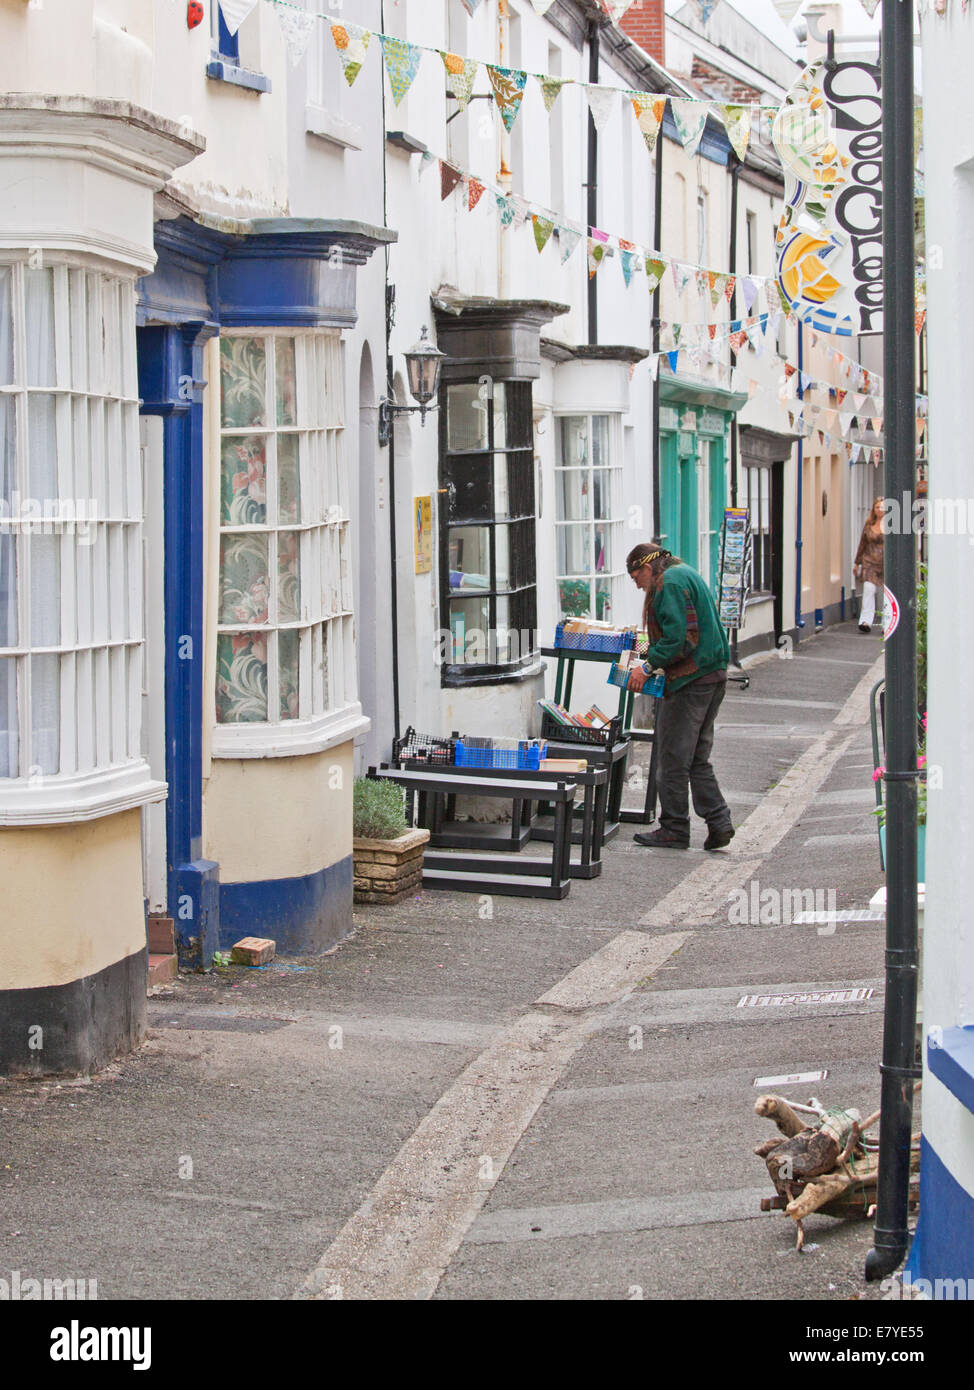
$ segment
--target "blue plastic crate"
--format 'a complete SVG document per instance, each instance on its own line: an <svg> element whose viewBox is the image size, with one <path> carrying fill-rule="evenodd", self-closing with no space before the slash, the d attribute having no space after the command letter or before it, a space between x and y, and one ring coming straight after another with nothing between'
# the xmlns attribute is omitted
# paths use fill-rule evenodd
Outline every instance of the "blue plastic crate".
<svg viewBox="0 0 974 1390"><path fill-rule="evenodd" d="M539 770L541 760L547 756L547 743L523 742L516 748L502 748L471 746L460 739L456 745L456 766L535 771Z"/></svg>
<svg viewBox="0 0 974 1390"><path fill-rule="evenodd" d="M662 697L665 691L665 675L649 677L643 688L643 694L656 698ZM616 663L612 663L606 682L622 688L628 687L629 671L621 667Z"/></svg>
<svg viewBox="0 0 974 1390"><path fill-rule="evenodd" d="M557 624L554 644L556 648L616 654L635 646L636 636L634 629L618 633L566 633L564 622Z"/></svg>

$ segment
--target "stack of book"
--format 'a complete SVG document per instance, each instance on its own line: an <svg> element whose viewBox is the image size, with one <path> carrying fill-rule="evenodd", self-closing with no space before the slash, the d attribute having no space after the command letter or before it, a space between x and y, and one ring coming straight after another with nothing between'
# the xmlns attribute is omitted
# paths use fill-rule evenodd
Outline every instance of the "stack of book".
<svg viewBox="0 0 974 1390"><path fill-rule="evenodd" d="M600 710L597 705L592 705L588 711L583 714L572 714L568 710L552 701L546 700L541 700L537 702L543 714L547 714L560 725L586 729L601 729L607 727L611 721L611 717Z"/></svg>

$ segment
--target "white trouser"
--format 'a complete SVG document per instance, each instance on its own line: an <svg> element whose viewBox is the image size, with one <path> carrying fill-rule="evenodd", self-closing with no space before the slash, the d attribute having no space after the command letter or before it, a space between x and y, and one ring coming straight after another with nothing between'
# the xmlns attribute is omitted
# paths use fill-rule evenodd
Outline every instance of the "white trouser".
<svg viewBox="0 0 974 1390"><path fill-rule="evenodd" d="M863 595L859 622L864 625L873 626L876 614L877 593L882 603L884 595L884 585L878 585L870 581L863 581Z"/></svg>

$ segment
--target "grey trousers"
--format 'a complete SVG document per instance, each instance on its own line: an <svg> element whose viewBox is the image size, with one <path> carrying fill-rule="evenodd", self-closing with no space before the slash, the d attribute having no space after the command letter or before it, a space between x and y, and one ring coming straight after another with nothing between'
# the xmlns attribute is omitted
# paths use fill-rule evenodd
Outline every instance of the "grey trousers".
<svg viewBox="0 0 974 1390"><path fill-rule="evenodd" d="M693 810L715 831L731 826L730 811L721 793L710 759L713 745L715 720L726 691L726 682L702 685L695 681L662 699L657 706L656 736L660 811L660 826L668 834L689 843L690 834L689 795L692 791Z"/></svg>

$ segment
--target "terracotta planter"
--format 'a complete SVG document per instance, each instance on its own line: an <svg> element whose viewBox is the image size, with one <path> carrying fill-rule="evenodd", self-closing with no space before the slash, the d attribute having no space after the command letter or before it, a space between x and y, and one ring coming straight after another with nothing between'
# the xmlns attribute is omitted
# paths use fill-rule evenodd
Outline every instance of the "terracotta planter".
<svg viewBox="0 0 974 1390"><path fill-rule="evenodd" d="M382 903L395 904L421 890L425 846L430 837L429 829L414 829L393 840L353 839L354 883L354 899L356 903Z"/></svg>

